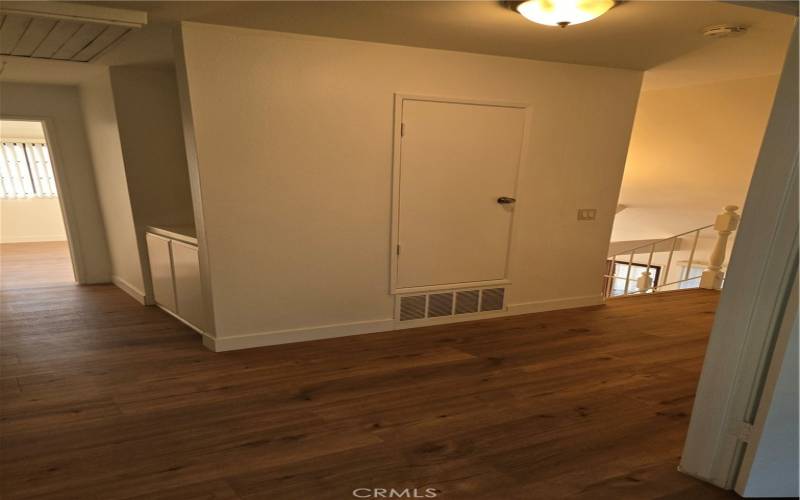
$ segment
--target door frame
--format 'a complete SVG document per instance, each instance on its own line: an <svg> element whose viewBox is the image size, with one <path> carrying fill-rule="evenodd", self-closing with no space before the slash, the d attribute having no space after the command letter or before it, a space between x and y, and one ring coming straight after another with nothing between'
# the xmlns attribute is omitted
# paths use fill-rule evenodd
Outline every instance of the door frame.
<svg viewBox="0 0 800 500"><path fill-rule="evenodd" d="M77 229L78 225L75 219L73 209L74 204L71 195L68 182L61 169L61 153L53 132L55 126L51 117L39 116L24 116L12 114L0 114L0 121L16 121L37 122L41 123L44 132L45 140L48 150L57 190L57 195L68 244L73 273L76 284L86 284L85 271L83 264L80 240L77 236Z"/></svg>
<svg viewBox="0 0 800 500"><path fill-rule="evenodd" d="M512 250L516 232L515 215L516 209L512 211L506 260L505 278L496 280L400 288L396 285L399 266L397 249L399 244L400 193L403 102L407 100L474 105L523 109L525 113L522 142L515 180L513 197L517 195L520 173L528 158L528 147L532 115L530 103L503 100L448 97L407 93L394 93L394 116L392 166L392 210L390 248L390 295L449 289L481 287L512 284L509 275Z"/></svg>
<svg viewBox="0 0 800 500"><path fill-rule="evenodd" d="M750 186L710 337L696 394L679 470L726 489L733 489L747 447L752 444L759 405L765 389L765 382L784 315L795 313L796 304L789 302L798 256L798 188L800 148L798 144L798 31L795 25Z"/></svg>
<svg viewBox="0 0 800 500"><path fill-rule="evenodd" d="M758 404L755 408L755 413L749 442L745 448L733 488L740 496L765 496L764 486L753 486L750 480L757 454L762 452L762 446L761 440L767 428L767 419L775 408L773 404L780 395L775 393L780 390L779 383L785 369L784 365L792 360L786 356L796 354L789 351L793 336L797 335L798 323L798 283L797 269L795 268L790 293L782 319L777 327L775 343L765 377ZM768 424L773 426L768 432L775 433L774 420Z"/></svg>

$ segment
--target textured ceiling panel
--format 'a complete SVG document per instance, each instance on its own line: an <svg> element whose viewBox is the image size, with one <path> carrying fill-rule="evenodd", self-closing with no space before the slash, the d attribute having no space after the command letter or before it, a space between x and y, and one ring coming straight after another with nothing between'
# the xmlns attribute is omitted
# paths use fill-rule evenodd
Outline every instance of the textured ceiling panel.
<svg viewBox="0 0 800 500"><path fill-rule="evenodd" d="M69 38L75 34L81 26L80 23L61 20L57 22L53 29L45 36L43 40L33 52L31 57L40 58L51 58L59 48L63 46Z"/></svg>
<svg viewBox="0 0 800 500"><path fill-rule="evenodd" d="M140 28L146 21L146 15L138 12L53 2L22 2L4 1L0 7L3 11L0 15L0 54L43 59L54 59L66 61L88 62L100 54L132 30Z"/></svg>
<svg viewBox="0 0 800 500"><path fill-rule="evenodd" d="M33 18L24 33L20 38L11 52L12 55L21 56L31 56L35 50L54 27L57 21L53 19L39 18Z"/></svg>
<svg viewBox="0 0 800 500"><path fill-rule="evenodd" d="M76 54L72 58L73 61L88 62L93 58L119 39L125 34L130 31L130 28L112 25L107 27L93 40Z"/></svg>
<svg viewBox="0 0 800 500"><path fill-rule="evenodd" d="M11 14L6 16L0 29L0 54L9 55L17 44L25 32L27 27L33 19L29 16Z"/></svg>
<svg viewBox="0 0 800 500"><path fill-rule="evenodd" d="M70 60L80 51L101 34L105 27L98 24L94 24L84 23L73 36L72 36L57 50L53 56L54 59L65 60Z"/></svg>

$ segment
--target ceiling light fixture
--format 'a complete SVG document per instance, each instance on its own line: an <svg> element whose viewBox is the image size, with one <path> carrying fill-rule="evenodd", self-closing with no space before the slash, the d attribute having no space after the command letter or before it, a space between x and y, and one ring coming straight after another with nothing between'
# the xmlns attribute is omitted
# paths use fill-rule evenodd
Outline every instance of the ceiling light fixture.
<svg viewBox="0 0 800 500"><path fill-rule="evenodd" d="M515 9L525 18L536 23L551 26L559 26L563 28L570 25L582 23L593 20L606 12L617 3L613 0L528 0L518 4Z"/></svg>

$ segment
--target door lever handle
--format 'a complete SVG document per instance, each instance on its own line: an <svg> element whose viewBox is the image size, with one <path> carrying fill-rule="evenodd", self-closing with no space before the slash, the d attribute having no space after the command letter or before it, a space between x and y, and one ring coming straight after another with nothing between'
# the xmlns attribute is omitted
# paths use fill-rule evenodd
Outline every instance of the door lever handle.
<svg viewBox="0 0 800 500"><path fill-rule="evenodd" d="M503 196L498 198L497 201L498 204L514 204L516 201L516 199L511 197L507 197Z"/></svg>

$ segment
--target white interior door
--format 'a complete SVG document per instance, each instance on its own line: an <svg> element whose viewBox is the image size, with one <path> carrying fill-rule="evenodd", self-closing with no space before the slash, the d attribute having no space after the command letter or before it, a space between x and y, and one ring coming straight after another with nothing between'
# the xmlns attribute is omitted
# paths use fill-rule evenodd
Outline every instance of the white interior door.
<svg viewBox="0 0 800 500"><path fill-rule="evenodd" d="M402 122L396 236L398 245L395 288L420 287L501 280L506 278L516 182L524 135L526 112L524 108L489 105L404 99L402 103Z"/></svg>

